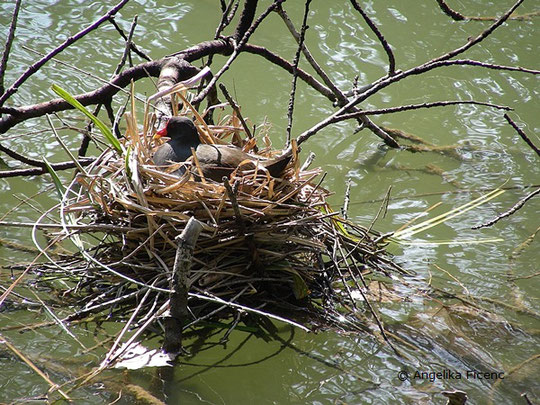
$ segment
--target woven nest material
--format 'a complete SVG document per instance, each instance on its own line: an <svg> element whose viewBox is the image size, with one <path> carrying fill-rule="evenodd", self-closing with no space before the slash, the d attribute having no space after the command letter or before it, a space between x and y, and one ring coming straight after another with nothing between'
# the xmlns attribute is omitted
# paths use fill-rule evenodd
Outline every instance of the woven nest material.
<svg viewBox="0 0 540 405"><path fill-rule="evenodd" d="M192 175L198 171L196 162L187 162L192 167L181 177L167 173L177 170L178 164L162 171L154 165L150 157L158 146L150 134L137 134L135 122L128 123L128 130L123 141L124 153L107 150L85 173L79 173L61 202L60 210L65 226L64 238L68 237L79 246L79 252L63 262L59 267L78 278L77 297L83 305L75 316L81 317L107 310L121 316L149 291L154 299L147 299L148 307L157 307L167 299L177 245L175 240L192 216L204 225L195 248L189 276L190 291L195 293L188 303L196 319L217 309L194 297L200 294L239 304L247 308L262 308L269 313L286 314L288 319L297 318L291 309L334 324L344 313L343 308L356 308L354 290L363 289L365 275L375 271L386 273L399 270L386 256L369 231L339 217L326 203L329 192L319 185L321 169L300 170L297 149L293 147L292 158L280 178L273 178L254 162L233 172L223 184ZM264 135L265 148L257 151L254 139L246 137L235 115L215 126L199 125L202 141L218 143L230 142L262 158L277 156ZM221 305L222 311L215 316L225 316L231 313Z"/></svg>

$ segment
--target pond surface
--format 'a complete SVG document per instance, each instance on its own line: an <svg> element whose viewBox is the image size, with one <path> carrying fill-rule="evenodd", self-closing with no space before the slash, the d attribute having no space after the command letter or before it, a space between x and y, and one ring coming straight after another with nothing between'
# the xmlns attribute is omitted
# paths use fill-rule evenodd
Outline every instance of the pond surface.
<svg viewBox="0 0 540 405"><path fill-rule="evenodd" d="M343 203L347 180L351 183L349 217L367 227L375 217L390 186L391 192L387 212L374 223L380 233L395 231L438 202L432 217L460 206L500 186L507 192L485 204L415 236L406 244L388 246L397 263L416 275L394 285L407 299L377 303L378 310L401 355L397 355L382 339L366 334L340 334L330 331L309 334L278 324L278 338L268 341L237 329L225 344L217 344L224 333L218 333L193 355L182 359L173 370L108 371L91 384L72 393L77 403L147 403L143 395L168 396L167 403L357 403L376 404L399 403L444 404L447 399L439 393L447 389L466 390L473 403L526 403L520 395L526 391L532 400L540 398L538 350L538 249L538 198L534 198L513 215L485 229L470 229L503 213L540 184L538 158L507 123L501 110L477 105L438 107L372 117L377 124L405 131L436 145L457 145L454 156L433 152L418 153L381 148L379 139L365 129L356 134L352 122L327 127L303 145L303 154L313 150L317 157L314 163L328 173L323 185L335 193L331 200L337 210ZM538 77L524 73L453 66L412 77L386 88L361 105L368 109L445 100L474 100L513 107L512 117L539 146ZM377 40L348 2L314 2L306 42L316 59L342 89L349 90L356 75L360 87L384 76L387 58ZM435 1L423 2L389 0L362 2L395 51L398 69L405 70L456 48L486 28L490 21L455 22L441 12ZM86 325L70 326L82 345L56 326L18 333L12 327L51 320L39 306L4 308L0 313L0 333L59 384L98 365L101 359L81 348L94 346L116 332L122 325L105 325L98 336ZM127 31L134 15L140 16L134 41L155 59L213 37L220 15L215 1L186 1L132 1L116 19ZM34 51L46 52L106 12L111 5L105 1L35 0L23 3L6 81L7 86L39 57ZM82 71L50 62L20 89L10 104L31 104L52 99L51 84L58 83L73 93L88 91L109 78L123 51L123 44L111 25L105 25L57 57ZM287 122L286 115L291 79L285 72L253 55L242 55L222 79L253 123L271 122L274 146L282 145ZM462 57L496 64L538 68L539 40L538 19L510 21ZM0 216L3 221L31 222L56 202L50 176L0 179ZM57 162L67 160L44 120L32 120L0 135L0 143L30 157ZM49 385L3 345L0 354L0 399L7 402L46 394ZM30 228L0 226L0 285L5 289L17 275L6 267L12 264L29 262L36 256L4 241L32 247ZM327 100L300 82L292 134L300 134L334 110ZM296 47L277 15L270 16L250 40L292 60ZM466 15L501 15L512 3L508 1L456 0L450 4ZM461 296L463 300L434 300L420 294L428 285ZM16 290L34 303L49 292L30 283ZM0 3L1 42L4 38L14 4ZM302 1L288 1L284 6L298 26L303 12ZM153 94L151 82L135 84L141 96ZM519 13L533 12L539 4L531 1L520 8ZM75 151L82 137L71 133L68 143ZM17 168L17 164L2 153L3 167ZM83 126L76 114L64 115L78 126ZM216 56L213 71L227 59ZM32 205L20 201L34 195ZM497 242L471 243L496 238Z"/></svg>

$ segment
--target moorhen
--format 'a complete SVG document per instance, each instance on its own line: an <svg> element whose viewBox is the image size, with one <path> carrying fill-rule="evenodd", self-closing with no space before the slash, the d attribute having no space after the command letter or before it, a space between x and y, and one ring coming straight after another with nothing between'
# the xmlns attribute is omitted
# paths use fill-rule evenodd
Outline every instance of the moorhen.
<svg viewBox="0 0 540 405"><path fill-rule="evenodd" d="M191 148L195 149L195 153L204 176L220 183L223 176L227 176L235 170L246 159L258 164L267 169L271 176L278 177L291 159L291 155L285 155L274 159L264 160L260 157L243 152L240 148L232 145L223 145L201 144L195 124L187 117L172 117L164 128L156 133L156 137L168 136L170 140L158 148L153 157L154 164L158 166L165 166L173 162L182 162L192 156ZM185 168L181 167L174 174L181 175L185 172Z"/></svg>

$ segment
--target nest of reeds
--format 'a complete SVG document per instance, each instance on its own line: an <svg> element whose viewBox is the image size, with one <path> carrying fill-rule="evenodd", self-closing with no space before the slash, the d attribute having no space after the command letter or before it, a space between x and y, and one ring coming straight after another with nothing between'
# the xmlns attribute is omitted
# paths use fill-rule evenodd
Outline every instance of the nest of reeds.
<svg viewBox="0 0 540 405"><path fill-rule="evenodd" d="M153 165L152 154L159 145L153 138L152 126L146 116L143 133L139 134L134 113L127 115L127 130L120 150L108 149L89 167L81 170L63 195L59 210L64 229L59 239L70 239L80 251L50 267L78 282L69 295L76 297L81 307L69 319L84 318L90 315L104 314L108 317L124 318L144 301L146 318L169 298L171 277L177 246L175 240L192 216L202 223L202 229L194 249L188 283L190 290L189 307L194 320L225 317L238 310L279 317L287 322L314 325L358 325L357 302L366 287L365 276L373 272L400 271L385 254L376 234L341 217L325 202L330 192L320 186L321 169L301 168L298 150L293 143L291 160L279 178L272 177L255 163L236 169L222 184L202 177L194 160L183 163L189 167L181 178L171 173L178 168L179 163L163 170ZM267 135L262 129L257 135L263 145L258 147L254 138L247 135L235 114L226 116L216 125L209 126L195 113L202 142L231 143L262 159L276 156L281 152L273 150Z"/></svg>

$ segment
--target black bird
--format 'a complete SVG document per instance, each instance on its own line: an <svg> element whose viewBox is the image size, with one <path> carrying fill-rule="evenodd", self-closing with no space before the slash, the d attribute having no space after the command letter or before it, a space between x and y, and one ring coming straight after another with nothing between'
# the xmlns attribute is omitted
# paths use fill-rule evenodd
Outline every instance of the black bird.
<svg viewBox="0 0 540 405"><path fill-rule="evenodd" d="M195 148L197 160L205 177L220 182L223 176L227 176L239 166L242 161L249 160L255 162L259 161L260 165L267 169L271 176L278 177L285 168L291 159L290 155L281 156L275 159L263 160L258 156L247 154L237 147L232 145L214 145L201 143L194 123L186 117L172 117L164 128L156 133L157 137L168 136L170 140L158 148L153 157L154 163L158 166L165 166L173 162L183 162L192 156L191 148ZM182 166L175 174L181 175L186 171Z"/></svg>

